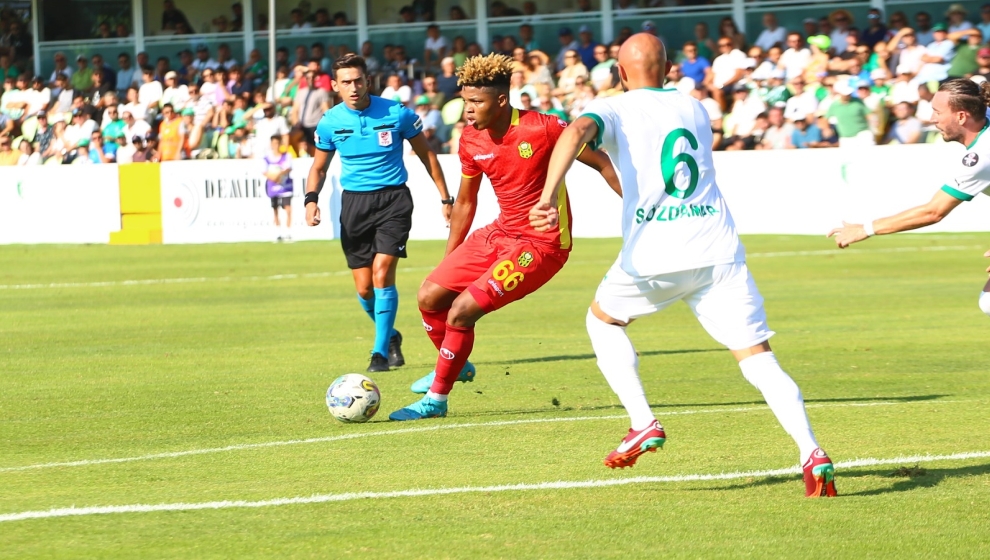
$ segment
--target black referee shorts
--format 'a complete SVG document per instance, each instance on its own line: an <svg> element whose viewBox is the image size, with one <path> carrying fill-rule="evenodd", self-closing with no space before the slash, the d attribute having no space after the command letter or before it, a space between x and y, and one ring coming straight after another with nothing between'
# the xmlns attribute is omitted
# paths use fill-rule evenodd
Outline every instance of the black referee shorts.
<svg viewBox="0 0 990 560"><path fill-rule="evenodd" d="M411 193L406 185L388 187L370 192L344 191L342 195L340 219L341 227L341 243L349 269L371 267L375 254L379 253L403 258L407 256L406 247L412 223L413 203Z"/></svg>

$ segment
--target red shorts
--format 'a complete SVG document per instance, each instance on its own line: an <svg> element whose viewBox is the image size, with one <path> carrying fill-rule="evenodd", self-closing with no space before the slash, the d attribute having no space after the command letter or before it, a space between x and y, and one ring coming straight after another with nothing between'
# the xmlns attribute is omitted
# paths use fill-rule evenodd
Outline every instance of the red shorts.
<svg viewBox="0 0 990 560"><path fill-rule="evenodd" d="M426 279L458 294L468 289L484 311L489 313L534 292L548 282L566 263L570 252L546 248L541 244L513 237L490 225L471 233L464 243L447 256L441 262Z"/></svg>

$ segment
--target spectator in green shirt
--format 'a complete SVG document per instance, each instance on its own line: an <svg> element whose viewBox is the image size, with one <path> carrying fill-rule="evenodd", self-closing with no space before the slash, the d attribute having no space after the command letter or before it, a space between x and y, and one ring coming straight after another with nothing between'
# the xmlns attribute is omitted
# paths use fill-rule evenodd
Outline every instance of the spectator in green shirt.
<svg viewBox="0 0 990 560"><path fill-rule="evenodd" d="M979 66L976 59L977 52L982 48L983 39L982 32L977 28L972 28L949 34L949 39L957 43L955 54L949 66L948 73L948 78L968 78L977 73ZM959 44L958 43L965 39L965 43Z"/></svg>
<svg viewBox="0 0 990 560"><path fill-rule="evenodd" d="M826 114L828 120L836 125L840 147L854 147L870 145L875 145L875 138L870 130L868 120L869 110L861 99L853 97L854 89L849 80L838 80L834 86L834 92L840 96L831 103Z"/></svg>
<svg viewBox="0 0 990 560"><path fill-rule="evenodd" d="M8 53L4 52L0 55L0 84L7 78L16 78L20 73L18 69L11 64L11 59Z"/></svg>
<svg viewBox="0 0 990 560"><path fill-rule="evenodd" d="M88 65L88 61L85 56L79 55L76 59L78 68L72 75L70 79L70 84L74 90L88 93L93 87L92 75L93 71Z"/></svg>
<svg viewBox="0 0 990 560"><path fill-rule="evenodd" d="M566 122L570 121L569 120L566 113L554 107L551 97L547 95L542 95L540 98L539 112L544 114L553 115Z"/></svg>

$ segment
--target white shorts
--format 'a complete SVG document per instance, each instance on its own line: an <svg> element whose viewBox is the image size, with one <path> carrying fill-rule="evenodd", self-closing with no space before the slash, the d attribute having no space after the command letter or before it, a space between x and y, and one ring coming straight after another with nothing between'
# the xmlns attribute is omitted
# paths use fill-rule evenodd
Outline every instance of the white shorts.
<svg viewBox="0 0 990 560"><path fill-rule="evenodd" d="M768 328L762 298L745 263L741 262L644 277L633 277L621 269L618 260L610 269L597 290L595 300L603 311L612 318L625 322L661 311L681 299L689 306L707 332L718 342L731 350L741 350L760 344L776 334Z"/></svg>

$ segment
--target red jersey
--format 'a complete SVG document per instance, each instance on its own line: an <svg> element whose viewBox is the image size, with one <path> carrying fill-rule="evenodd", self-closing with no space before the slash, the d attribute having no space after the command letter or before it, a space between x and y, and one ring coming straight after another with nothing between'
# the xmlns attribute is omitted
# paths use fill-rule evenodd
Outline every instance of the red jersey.
<svg viewBox="0 0 990 560"><path fill-rule="evenodd" d="M530 227L529 212L539 202L547 176L549 162L554 146L567 124L556 117L534 112L513 109L510 127L501 139L493 139L487 130L480 131L471 126L465 127L459 142L459 152L463 177L472 178L484 173L491 182L500 207L500 215L493 224L510 236L534 241L567 251L571 249L571 227L572 219L565 185L561 186L558 196L559 228L542 233Z"/></svg>

